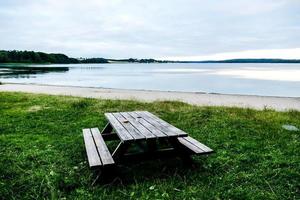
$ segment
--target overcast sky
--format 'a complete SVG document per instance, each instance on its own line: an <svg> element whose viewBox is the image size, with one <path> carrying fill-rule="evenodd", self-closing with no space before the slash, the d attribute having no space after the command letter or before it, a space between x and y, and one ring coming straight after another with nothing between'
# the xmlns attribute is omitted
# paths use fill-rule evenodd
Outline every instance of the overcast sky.
<svg viewBox="0 0 300 200"><path fill-rule="evenodd" d="M158 58L183 60L218 59L240 57L267 57L300 58L300 0L84 0L0 0L0 49L11 50L30 50L50 52L60 52L75 57L140 58Z"/></svg>

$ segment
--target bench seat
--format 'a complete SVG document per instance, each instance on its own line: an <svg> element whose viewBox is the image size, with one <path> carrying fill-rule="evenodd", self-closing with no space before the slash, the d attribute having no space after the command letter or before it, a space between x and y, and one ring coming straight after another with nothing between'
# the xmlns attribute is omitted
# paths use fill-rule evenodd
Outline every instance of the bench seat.
<svg viewBox="0 0 300 200"><path fill-rule="evenodd" d="M110 152L109 151L98 128L92 128L90 129L83 129L83 134L86 151L88 159L89 165L92 168L105 166L114 164L115 163Z"/></svg>
<svg viewBox="0 0 300 200"><path fill-rule="evenodd" d="M194 138L188 136L186 137L178 137L178 141L183 145L189 149L189 150L195 154L208 154L213 152L213 150L201 143L194 139Z"/></svg>

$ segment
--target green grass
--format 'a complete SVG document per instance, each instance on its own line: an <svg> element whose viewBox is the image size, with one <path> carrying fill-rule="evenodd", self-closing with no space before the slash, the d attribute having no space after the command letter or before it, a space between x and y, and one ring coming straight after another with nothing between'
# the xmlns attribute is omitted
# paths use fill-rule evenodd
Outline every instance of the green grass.
<svg viewBox="0 0 300 200"><path fill-rule="evenodd" d="M166 102L142 103L133 101L99 100L69 97L61 97L15 93L0 93L0 199L153 199L299 199L300 177L300 138L299 131L288 131L281 128L282 124L290 124L300 127L300 113L296 111L284 112L277 112L270 110L257 111L248 109L217 107L198 107L176 102ZM86 158L81 129L89 127L103 127L106 122L103 113L115 111L131 111L133 110L147 110L187 132L193 137L212 148L217 152L209 156L199 156L193 157L197 166L189 169L183 165L180 159L171 159L160 161L151 161L125 165L121 165L119 169L121 175L109 184L97 184L92 188L91 184L95 176L89 169Z"/></svg>

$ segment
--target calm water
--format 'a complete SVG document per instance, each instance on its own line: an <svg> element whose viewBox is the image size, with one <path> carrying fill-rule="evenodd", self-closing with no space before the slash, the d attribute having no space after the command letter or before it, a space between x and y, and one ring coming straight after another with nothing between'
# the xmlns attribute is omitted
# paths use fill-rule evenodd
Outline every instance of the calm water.
<svg viewBox="0 0 300 200"><path fill-rule="evenodd" d="M29 65L34 68L31 70L22 69L20 70L9 70L0 65L0 81L4 82L25 83L33 83L55 85L98 87L112 88L135 89L174 91L187 91L216 93L239 94L264 95L273 96L285 96L300 97L300 64L73 64L67 65L45 65L48 67L68 67L68 69L56 70L34 70L35 67L44 66L38 65Z"/></svg>

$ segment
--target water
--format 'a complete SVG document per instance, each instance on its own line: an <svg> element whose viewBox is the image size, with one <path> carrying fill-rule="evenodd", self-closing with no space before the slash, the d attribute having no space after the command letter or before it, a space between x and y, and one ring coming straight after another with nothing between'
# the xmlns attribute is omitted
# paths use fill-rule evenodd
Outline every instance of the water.
<svg viewBox="0 0 300 200"><path fill-rule="evenodd" d="M201 92L215 93L238 94L263 95L270 96L279 96L300 97L300 64L210 64L188 64L170 63L168 64L78 64L56 65L46 65L45 70L41 70L45 65L30 65L31 70L22 69L20 70L12 69L7 69L7 66L0 66L0 81L4 82L23 83L75 86L132 89L159 90L166 91L178 91ZM38 66L40 70L33 70Z"/></svg>

